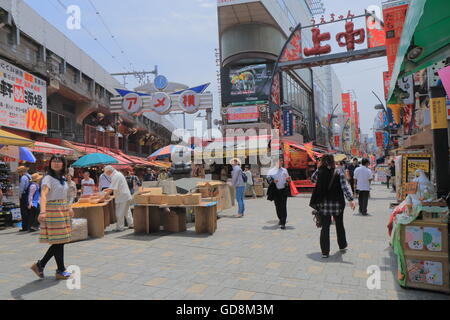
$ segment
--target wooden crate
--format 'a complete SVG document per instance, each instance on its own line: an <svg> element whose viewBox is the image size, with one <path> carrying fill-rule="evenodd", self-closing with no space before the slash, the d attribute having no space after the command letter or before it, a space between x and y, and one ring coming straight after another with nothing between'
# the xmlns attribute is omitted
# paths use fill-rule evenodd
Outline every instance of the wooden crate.
<svg viewBox="0 0 450 320"><path fill-rule="evenodd" d="M183 196L181 195L167 195L166 198L166 204L169 205L173 205L177 206L179 205L183 205Z"/></svg>
<svg viewBox="0 0 450 320"><path fill-rule="evenodd" d="M200 194L188 194L183 197L183 204L186 205L199 205L201 201L202 195Z"/></svg>
<svg viewBox="0 0 450 320"><path fill-rule="evenodd" d="M405 252L409 252L412 254L419 252L431 252L448 254L448 225L444 223L417 220L408 225L402 225L400 232L400 241Z"/></svg>
<svg viewBox="0 0 450 320"><path fill-rule="evenodd" d="M435 213L424 211L421 212L423 222L424 221L435 222L448 223L449 217L448 212L446 213Z"/></svg>
<svg viewBox="0 0 450 320"><path fill-rule="evenodd" d="M150 193L147 193L143 194L136 194L133 198L134 203L139 204L149 204L150 202L150 197L153 195Z"/></svg>
<svg viewBox="0 0 450 320"><path fill-rule="evenodd" d="M417 253L412 255L408 254L405 255L405 259L407 271L406 286L412 288L423 289L448 293L450 293L449 280L449 275L448 256L440 254L424 253Z"/></svg>
<svg viewBox="0 0 450 320"><path fill-rule="evenodd" d="M164 213L164 218L163 222L164 226L164 230L168 232L182 232L186 231L186 212L184 211L178 210L180 211L172 211Z"/></svg>

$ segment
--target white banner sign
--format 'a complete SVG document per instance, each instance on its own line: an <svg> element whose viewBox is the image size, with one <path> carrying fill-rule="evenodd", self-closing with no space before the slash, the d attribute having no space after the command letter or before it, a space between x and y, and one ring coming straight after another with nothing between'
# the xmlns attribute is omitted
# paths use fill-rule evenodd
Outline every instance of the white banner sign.
<svg viewBox="0 0 450 320"><path fill-rule="evenodd" d="M0 59L0 126L8 127L43 134L47 134L47 96L46 87L47 85L45 81L5 61Z"/></svg>

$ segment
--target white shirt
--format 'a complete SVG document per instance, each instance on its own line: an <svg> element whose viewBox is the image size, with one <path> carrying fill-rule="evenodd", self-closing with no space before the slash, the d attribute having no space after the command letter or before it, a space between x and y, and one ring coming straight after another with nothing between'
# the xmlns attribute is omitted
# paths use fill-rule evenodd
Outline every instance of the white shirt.
<svg viewBox="0 0 450 320"><path fill-rule="evenodd" d="M354 175L354 179L357 180L357 184L356 189L360 191L370 191L370 184L369 180L373 179L372 178L372 171L368 168L365 166L360 166L355 170Z"/></svg>
<svg viewBox="0 0 450 320"><path fill-rule="evenodd" d="M289 174L286 168L273 168L269 170L268 175L269 176L273 179L278 181L276 184L277 189L280 190L285 188L286 186L287 179L289 176Z"/></svg>
<svg viewBox="0 0 450 320"><path fill-rule="evenodd" d="M249 169L248 171L244 171L244 172L247 177L247 184L249 185L253 185L253 180L252 173Z"/></svg>
<svg viewBox="0 0 450 320"><path fill-rule="evenodd" d="M68 197L69 186L68 185L65 181L63 186L60 181L48 175L43 178L43 179L41 183L41 187L46 186L48 187L49 191L47 195L47 201L53 201L62 200L67 201Z"/></svg>
<svg viewBox="0 0 450 320"><path fill-rule="evenodd" d="M109 188L109 187L111 183L111 179L104 173L102 173L99 178L99 191L101 191L105 188Z"/></svg>
<svg viewBox="0 0 450 320"><path fill-rule="evenodd" d="M126 180L126 179L123 174L117 171L116 171L112 174L111 179L111 183L109 188L113 190L114 191L115 201L117 203L122 203L133 200Z"/></svg>
<svg viewBox="0 0 450 320"><path fill-rule="evenodd" d="M82 195L91 195L94 193L94 189L95 183L93 179L91 178L90 177L87 181L84 179L82 180L81 185L83 189L83 191Z"/></svg>

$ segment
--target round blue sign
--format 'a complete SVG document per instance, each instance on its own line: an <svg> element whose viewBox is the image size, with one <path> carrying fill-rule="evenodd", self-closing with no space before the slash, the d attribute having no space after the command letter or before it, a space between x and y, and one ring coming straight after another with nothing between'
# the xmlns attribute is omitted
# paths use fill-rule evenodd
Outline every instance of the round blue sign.
<svg viewBox="0 0 450 320"><path fill-rule="evenodd" d="M154 83L155 88L159 90L164 90L168 85L168 81L166 77L161 75L160 75L155 78Z"/></svg>

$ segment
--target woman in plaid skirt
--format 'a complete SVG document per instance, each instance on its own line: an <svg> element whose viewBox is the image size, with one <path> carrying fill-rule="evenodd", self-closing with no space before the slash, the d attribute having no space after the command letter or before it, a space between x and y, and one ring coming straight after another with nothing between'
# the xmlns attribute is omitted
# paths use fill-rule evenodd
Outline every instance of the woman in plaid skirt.
<svg viewBox="0 0 450 320"><path fill-rule="evenodd" d="M336 170L334 155L327 154L322 157L318 168L311 177L311 181L317 184L311 197L310 206L319 212L322 220L322 227L320 239L320 243L322 252L322 258L328 258L330 251L330 228L332 217L335 219L338 244L341 251L345 251L347 247L346 235L343 220L343 215L345 207L345 197L349 202L353 211L355 209L355 205L351 190L347 186L345 175L342 170Z"/></svg>
<svg viewBox="0 0 450 320"><path fill-rule="evenodd" d="M54 257L57 263L56 280L66 280L70 278L71 274L66 271L64 263L64 244L71 242L71 219L74 215L73 211L68 203L68 193L69 187L65 179L66 169L66 160L61 156L52 156L49 163L48 174L41 182L41 212L38 219L41 223L40 236L40 242L50 244L48 251L43 258L35 263L31 268L39 278L44 278L44 269L49 260Z"/></svg>

